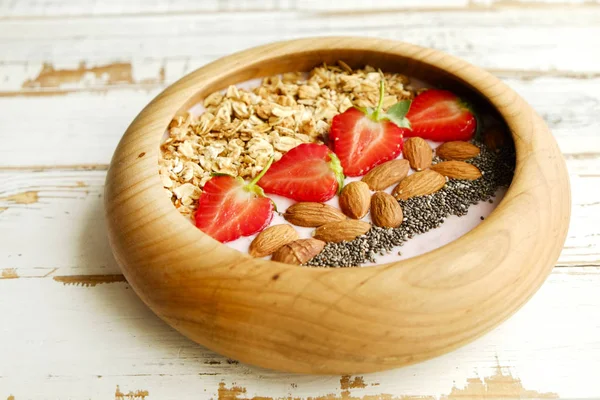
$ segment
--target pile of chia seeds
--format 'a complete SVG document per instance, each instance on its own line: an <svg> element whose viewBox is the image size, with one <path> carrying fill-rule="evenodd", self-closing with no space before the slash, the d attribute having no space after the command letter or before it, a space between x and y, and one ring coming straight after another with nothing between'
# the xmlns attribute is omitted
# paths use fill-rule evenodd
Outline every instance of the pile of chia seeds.
<svg viewBox="0 0 600 400"><path fill-rule="evenodd" d="M382 255L389 253L396 247L417 235L439 227L449 215L463 216L467 214L469 207L483 201L492 201L498 188L509 186L513 176L515 163L514 149L506 148L497 153L490 150L481 143L473 142L480 150L480 155L468 161L479 168L482 173L482 177L474 181L450 179L442 189L431 195L417 197L399 201L403 210L404 222L397 228L387 228L373 227L368 233L349 242L333 243L328 243L320 254L309 261L304 265L318 267L346 267L357 266L369 262L375 263L376 254ZM434 157L433 163L441 162L440 158Z"/></svg>

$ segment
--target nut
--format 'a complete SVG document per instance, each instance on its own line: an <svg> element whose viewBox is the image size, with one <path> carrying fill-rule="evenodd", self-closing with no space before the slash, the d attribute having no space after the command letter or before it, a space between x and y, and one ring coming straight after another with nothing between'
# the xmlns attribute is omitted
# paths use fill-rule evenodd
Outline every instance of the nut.
<svg viewBox="0 0 600 400"><path fill-rule="evenodd" d="M316 239L322 240L326 242L335 242L350 241L366 233L370 230L371 226L368 222L357 220L345 220L341 221L331 222L319 227L315 230L314 237Z"/></svg>
<svg viewBox="0 0 600 400"><path fill-rule="evenodd" d="M392 195L399 200L405 200L413 197L426 195L434 193L441 189L446 184L446 178L438 172L429 169L412 174L401 181L393 190Z"/></svg>
<svg viewBox="0 0 600 400"><path fill-rule="evenodd" d="M366 183L359 181L354 181L345 186L342 191L339 198L339 205L344 214L353 219L359 219L365 216L368 212L371 199L371 195L369 187Z"/></svg>
<svg viewBox="0 0 600 400"><path fill-rule="evenodd" d="M403 156L409 161L410 165L414 170L419 171L426 169L431 165L432 159L432 150L428 143L423 139L419 137L411 137L404 142Z"/></svg>
<svg viewBox="0 0 600 400"><path fill-rule="evenodd" d="M480 154L480 149L476 146L468 142L460 141L453 141L444 143L437 148L436 151L437 156L444 160L455 160L462 161L470 159L475 157Z"/></svg>
<svg viewBox="0 0 600 400"><path fill-rule="evenodd" d="M291 242L282 246L272 255L272 260L289 264L302 265L317 255L321 252L326 243L320 240L314 239L302 239Z"/></svg>
<svg viewBox="0 0 600 400"><path fill-rule="evenodd" d="M456 179L471 180L475 180L481 177L482 175L479 169L475 166L471 164L467 163L463 161L445 161L432 166L431 169L437 172L446 177Z"/></svg>
<svg viewBox="0 0 600 400"><path fill-rule="evenodd" d="M409 171L409 162L403 158L398 160L392 160L384 163L374 168L361 179L368 185L372 191L383 190L399 182L406 177Z"/></svg>
<svg viewBox="0 0 600 400"><path fill-rule="evenodd" d="M346 219L345 215L339 210L326 204L313 202L299 202L289 207L283 215L286 220L294 225L306 227L317 227L327 223Z"/></svg>
<svg viewBox="0 0 600 400"><path fill-rule="evenodd" d="M403 212L397 200L389 194L380 191L375 193L372 197L371 202L371 218L374 225L387 228L395 228L402 224L403 218Z"/></svg>
<svg viewBox="0 0 600 400"><path fill-rule="evenodd" d="M278 250L282 246L299 239L299 235L291 225L281 224L269 227L258 234L251 243L249 249L249 254L253 257L264 257L273 253Z"/></svg>
<svg viewBox="0 0 600 400"><path fill-rule="evenodd" d="M495 124L486 129L483 134L483 142L489 149L493 151L497 151L506 144L508 135L505 128L499 124Z"/></svg>

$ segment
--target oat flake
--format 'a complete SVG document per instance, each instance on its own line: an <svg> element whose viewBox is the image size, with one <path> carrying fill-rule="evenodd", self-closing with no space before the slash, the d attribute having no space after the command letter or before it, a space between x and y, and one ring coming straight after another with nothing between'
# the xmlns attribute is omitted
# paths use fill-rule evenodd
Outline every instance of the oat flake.
<svg viewBox="0 0 600 400"><path fill-rule="evenodd" d="M171 195L172 202L179 211L188 217L192 216L203 186L215 172L228 174L249 180L262 170L271 156L278 161L283 154L302 143L325 142L333 117L353 106L376 107L380 79L385 79L384 110L398 101L414 97L415 91L409 87L409 79L405 75L385 73L367 65L364 69L353 70L341 60L336 66L322 65L311 70L308 74L296 72L264 78L261 85L251 90L231 86L223 92L212 93L204 99L205 112L197 118L190 115L175 116L168 129L168 136L162 145L159 163L159 173L164 187Z"/></svg>

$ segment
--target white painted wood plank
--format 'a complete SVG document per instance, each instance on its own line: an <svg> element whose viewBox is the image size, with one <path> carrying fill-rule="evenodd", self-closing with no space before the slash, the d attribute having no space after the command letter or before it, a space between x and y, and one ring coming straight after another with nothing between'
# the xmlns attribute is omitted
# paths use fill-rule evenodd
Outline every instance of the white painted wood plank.
<svg viewBox="0 0 600 400"><path fill-rule="evenodd" d="M6 140L10 145L0 147L0 166L98 164L108 164L119 140L131 122L149 101L160 92L160 88L148 91L138 90L121 90L104 93L77 93L63 96L43 97L0 97L0 110L4 106L3 117L0 121L0 141Z"/></svg>
<svg viewBox="0 0 600 400"><path fill-rule="evenodd" d="M121 393L136 392L149 400L226 398L227 392L217 393L221 382L226 390L236 386L247 391L239 397L311 397L332 395L328 399L389 393L395 396L451 396L443 398L478 398L477 383L499 397L522 387L521 398L529 391L529 396L551 397L553 393L564 398L594 398L600 396L600 382L597 378L600 362L600 268L556 270L541 289L525 307L501 326L475 342L447 355L410 367L362 376L366 388L351 388L343 395L339 376L289 375L233 363L183 338L152 314L125 283L102 284L92 287L68 285L49 279L22 279L0 280L0 312L3 320L0 335L0 399L11 395L18 399L96 399L117 397L117 384Z"/></svg>
<svg viewBox="0 0 600 400"><path fill-rule="evenodd" d="M418 7L422 9L432 8L433 9L445 8L450 9L454 7L459 8L469 8L473 9L482 8L519 8L536 7L536 8L558 6L564 7L582 5L597 5L596 0L589 1L583 0L544 0L540 1L536 0L520 0L516 1L494 0L470 0L465 1L443 0L426 0L418 1L410 0L406 1L390 0L379 0L375 1L353 0L322 2L318 0L297 0L297 8L302 9L317 10L330 12L339 11L348 11L355 12L363 10L367 11L395 9Z"/></svg>
<svg viewBox="0 0 600 400"><path fill-rule="evenodd" d="M213 59L232 52L273 41L311 36L349 35L372 36L401 40L446 51L488 68L547 70L553 69L584 72L598 71L599 53L588 50L600 47L600 7L587 8L543 9L509 9L496 11L408 12L390 12L373 14L366 17L361 13L341 14L336 15L287 11L280 12L171 14L167 16L151 15L116 17L0 20L0 53L5 63L39 65L45 62L74 64L85 61L91 64L104 63L108 60L128 61L186 59L193 59L195 55Z"/></svg>
<svg viewBox="0 0 600 400"><path fill-rule="evenodd" d="M62 275L120 274L119 270L111 254L107 239L104 219L103 198L104 171L75 171L50 170L39 172L0 171L0 209L5 208L0 214L0 232L3 232L0 247L1 268L10 269L12 273L24 277L50 277ZM600 224L600 177L597 173L600 168L600 154L594 159L588 159L583 162L576 159L568 159L572 187L573 203L570 229L564 249L558 261L560 266L589 265L600 265L600 242L597 228Z"/></svg>
<svg viewBox="0 0 600 400"><path fill-rule="evenodd" d="M200 2L191 0L167 1L153 0L141 2L112 0L104 0L100 2L92 0L64 0L51 2L36 0L0 1L0 17L9 18L33 18L65 16L125 15L130 14L165 13L226 12L269 10L294 10L332 12L365 10L366 11L382 11L392 9L433 9L474 8L487 7L492 8L527 7L531 5L538 7L590 5L596 5L598 0L525 0L515 1L493 0L381 0L375 1L353 0L337 0L325 2L316 0L204 0Z"/></svg>
<svg viewBox="0 0 600 400"><path fill-rule="evenodd" d="M296 0L205 0L199 1L189 0L167 1L160 0L138 1L103 0L104 1L86 0L81 1L75 0L64 0L51 2L35 0L17 1L7 1L0 4L0 16L7 18L23 18L67 16L125 15L130 14L144 14L153 13L162 14L175 13L222 12L232 12L266 10L282 10L295 9ZM455 3L460 2L464 4L465 0L450 0Z"/></svg>
<svg viewBox="0 0 600 400"><path fill-rule="evenodd" d="M57 96L0 97L0 107L4 116L0 119L0 142L6 144L0 147L0 167L9 167L51 165L108 164L118 141L129 124L141 110L161 90L162 84L150 90L118 89L102 92L80 92ZM600 136L598 132L600 101L600 78L591 79L549 78L526 80L510 78L504 80L526 99L547 121L559 143L562 151L567 154L600 153Z"/></svg>
<svg viewBox="0 0 600 400"><path fill-rule="evenodd" d="M0 209L5 208L0 214L0 257L2 269L10 269L20 276L27 277L38 277L47 275L114 274L120 272L113 258L108 244L104 218L103 197L105 171L49 171L33 173L0 173Z"/></svg>

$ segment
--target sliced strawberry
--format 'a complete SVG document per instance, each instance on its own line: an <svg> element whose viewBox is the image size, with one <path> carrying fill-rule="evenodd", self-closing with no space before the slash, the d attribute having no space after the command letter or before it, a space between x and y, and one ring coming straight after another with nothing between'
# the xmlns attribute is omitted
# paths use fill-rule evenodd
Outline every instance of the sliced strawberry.
<svg viewBox="0 0 600 400"><path fill-rule="evenodd" d="M436 141L467 141L471 139L476 131L477 125L476 119L469 107L456 95L448 91L444 90L430 89L416 96L412 103L409 111L406 116L410 121L412 127L412 131L408 132L406 136L415 136Z"/></svg>
<svg viewBox="0 0 600 400"><path fill-rule="evenodd" d="M332 122L330 133L330 139L334 151L338 156L346 174L350 176L359 176L363 175L376 166L386 161L396 158L402 151L404 129L389 121L375 122L357 108L350 108L342 114L335 116Z"/></svg>
<svg viewBox="0 0 600 400"><path fill-rule="evenodd" d="M302 144L288 151L279 161L274 163L268 171L260 180L258 184L268 193L280 195L298 201L323 202L332 198L342 188L344 178L342 169L339 161L326 145L318 144Z"/></svg>
<svg viewBox="0 0 600 400"><path fill-rule="evenodd" d="M333 118L329 136L332 147L339 159L346 175L351 176L359 176L363 175L376 166L386 161L396 158L402 152L403 134L411 126L405 116L410 106L410 101L403 101L393 105L386 113L381 110L384 92L383 81L380 83L380 100L376 109L364 109L351 108Z"/></svg>
<svg viewBox="0 0 600 400"><path fill-rule="evenodd" d="M242 236L248 236L261 231L269 225L273 216L274 204L269 198L265 197L261 188L256 186L256 182L261 178L262 174L254 179L250 184L246 185L242 179L229 176L214 176L204 186L202 195L200 197L195 217L195 223L198 228L215 239L223 243L232 241Z"/></svg>

